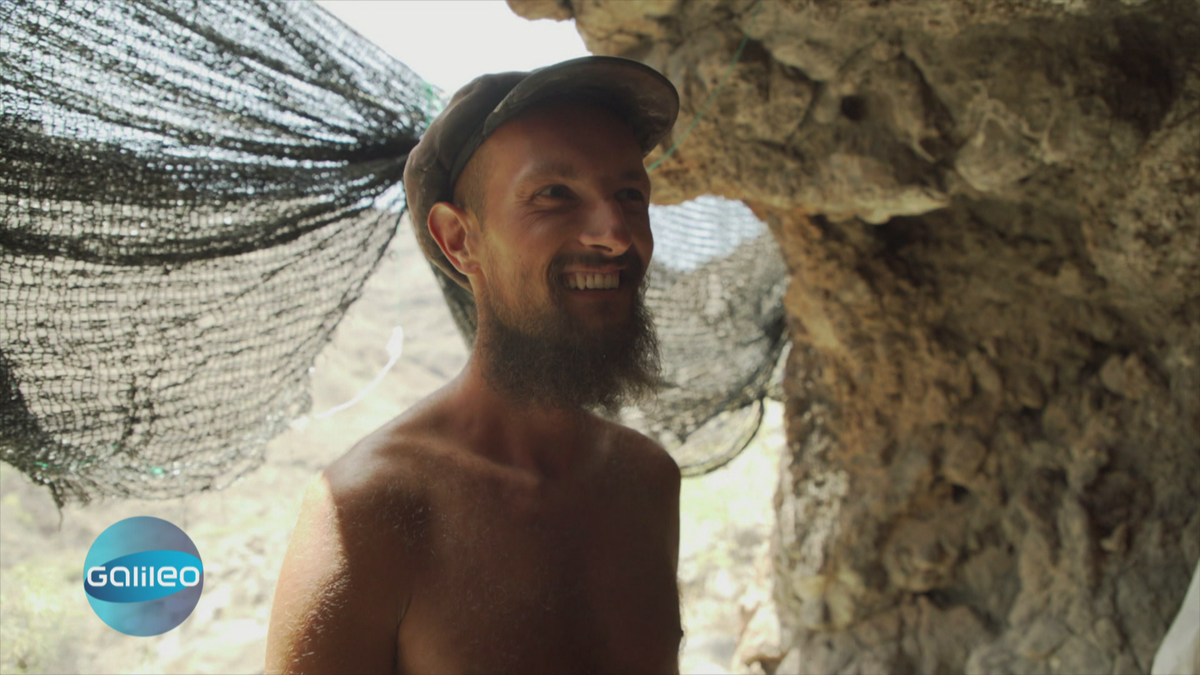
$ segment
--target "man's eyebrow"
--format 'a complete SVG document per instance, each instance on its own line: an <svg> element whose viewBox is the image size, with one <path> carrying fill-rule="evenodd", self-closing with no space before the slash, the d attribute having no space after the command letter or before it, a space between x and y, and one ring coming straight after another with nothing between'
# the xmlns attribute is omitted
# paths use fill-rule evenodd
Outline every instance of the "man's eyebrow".
<svg viewBox="0 0 1200 675"><path fill-rule="evenodd" d="M556 177L570 180L578 178L578 171L574 166L568 163L558 162L548 162L538 164L529 169L521 177L519 182L523 183L536 182L544 179Z"/></svg>
<svg viewBox="0 0 1200 675"><path fill-rule="evenodd" d="M519 182L523 184L538 182L550 178L560 178L571 180L579 178L579 172L574 165L563 162L546 162L535 165L528 170L519 178ZM649 179L643 168L625 170L619 176L619 180L626 181L649 183Z"/></svg>
<svg viewBox="0 0 1200 675"><path fill-rule="evenodd" d="M624 172L620 175L620 179L624 181L630 181L643 182L649 184L649 177L644 169L631 169Z"/></svg>

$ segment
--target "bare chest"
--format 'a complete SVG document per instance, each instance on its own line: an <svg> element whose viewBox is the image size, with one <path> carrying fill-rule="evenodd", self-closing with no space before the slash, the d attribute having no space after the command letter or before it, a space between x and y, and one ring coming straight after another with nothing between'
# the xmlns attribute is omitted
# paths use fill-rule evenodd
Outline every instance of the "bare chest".
<svg viewBox="0 0 1200 675"><path fill-rule="evenodd" d="M415 672L549 672L553 671L666 672L674 668L681 636L677 584L665 527L670 514L654 513L650 502L633 492L583 486L542 496L501 490L447 501L430 516L421 578L400 630L401 665Z"/></svg>

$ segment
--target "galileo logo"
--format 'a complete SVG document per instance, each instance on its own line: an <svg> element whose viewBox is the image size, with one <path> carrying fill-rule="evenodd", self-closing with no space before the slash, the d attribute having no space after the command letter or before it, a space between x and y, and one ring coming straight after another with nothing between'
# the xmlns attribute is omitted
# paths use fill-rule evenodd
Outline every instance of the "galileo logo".
<svg viewBox="0 0 1200 675"><path fill-rule="evenodd" d="M164 633L178 626L191 614L199 599L203 585L203 566L197 549L187 534L170 522L157 518L144 516L125 519L111 526L97 537L86 556L84 568L84 587L88 600L96 614L113 629L132 636L152 636Z"/></svg>

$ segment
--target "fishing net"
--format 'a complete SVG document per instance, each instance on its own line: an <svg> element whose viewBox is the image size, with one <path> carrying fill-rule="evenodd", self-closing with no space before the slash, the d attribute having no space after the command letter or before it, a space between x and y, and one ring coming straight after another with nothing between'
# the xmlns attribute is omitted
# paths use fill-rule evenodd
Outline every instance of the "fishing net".
<svg viewBox="0 0 1200 675"><path fill-rule="evenodd" d="M439 91L316 6L308 3L207 0L26 2L0 3L0 458L49 488L59 504L103 495L163 498L222 487L262 463L265 443L309 408L308 373L314 359L380 260L403 214L402 170L409 150L440 107ZM659 328L668 375L675 385L654 409L626 411L626 421L661 438L690 474L706 470L736 454L758 427L764 398L777 386L784 335L781 300L786 272L767 229L740 204L708 198L677 207L654 207L656 261L648 298ZM452 283L442 281L454 317L469 338L474 312Z"/></svg>

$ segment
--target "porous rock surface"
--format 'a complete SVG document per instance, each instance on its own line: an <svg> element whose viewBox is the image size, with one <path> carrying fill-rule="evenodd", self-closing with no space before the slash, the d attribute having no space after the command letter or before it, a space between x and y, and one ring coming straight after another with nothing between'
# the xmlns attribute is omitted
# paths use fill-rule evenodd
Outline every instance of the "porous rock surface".
<svg viewBox="0 0 1200 675"><path fill-rule="evenodd" d="M780 480L769 583L774 601L749 612L738 667L759 672L1146 673L1200 554L1200 2L1145 0L696 0L573 0L567 3L508 0L526 18L572 18L593 53L635 57L663 71L682 93L677 140L714 92L745 35L751 36L731 75L680 148L655 173L655 201L675 202L710 193L743 200L772 227L793 277L785 301L794 343L786 382L790 463Z"/></svg>

